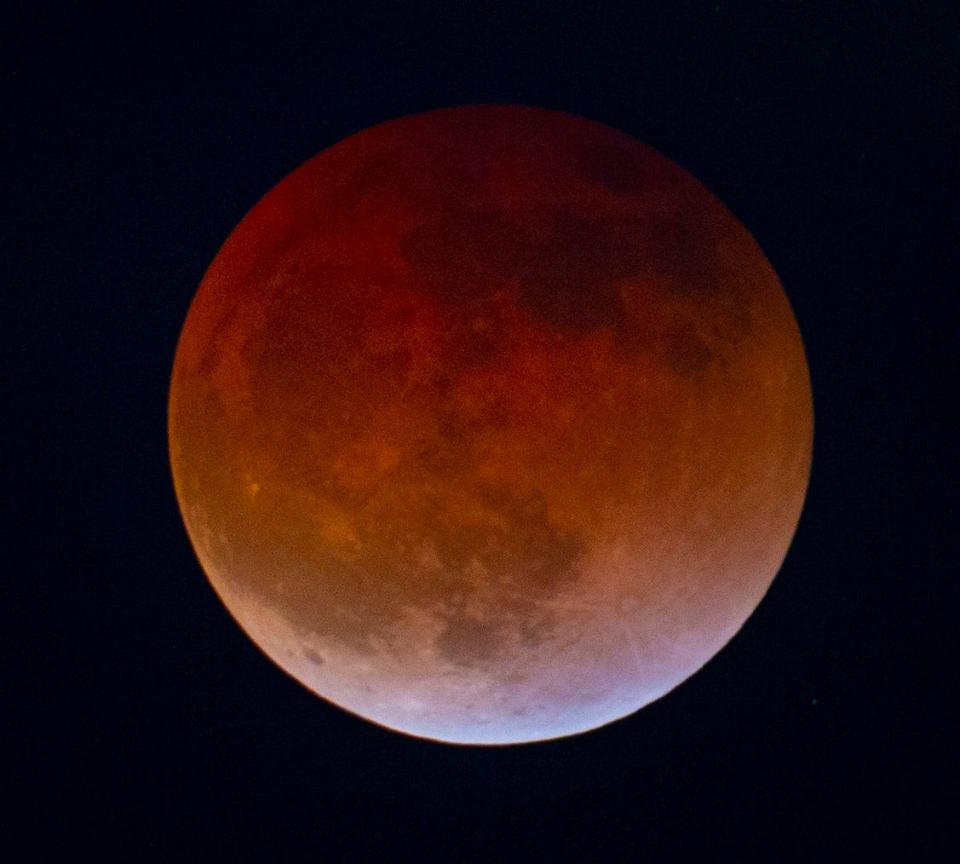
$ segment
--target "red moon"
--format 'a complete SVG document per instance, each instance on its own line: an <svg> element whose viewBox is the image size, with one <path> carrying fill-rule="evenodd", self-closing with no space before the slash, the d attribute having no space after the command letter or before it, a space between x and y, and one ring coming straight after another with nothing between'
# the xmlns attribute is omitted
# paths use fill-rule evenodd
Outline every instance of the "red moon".
<svg viewBox="0 0 960 864"><path fill-rule="evenodd" d="M189 536L212 585L239 625L278 666L325 699L372 722L412 735L454 743L507 744L569 736L626 716L665 694L701 667L732 638L760 601L786 556L806 494L813 436L812 398L803 344L789 302L772 268L745 227L691 175L639 141L601 124L547 109L486 105L433 111L376 125L324 150L271 189L230 235L202 280L182 330L173 367L169 405L169 445L174 484Z"/></svg>

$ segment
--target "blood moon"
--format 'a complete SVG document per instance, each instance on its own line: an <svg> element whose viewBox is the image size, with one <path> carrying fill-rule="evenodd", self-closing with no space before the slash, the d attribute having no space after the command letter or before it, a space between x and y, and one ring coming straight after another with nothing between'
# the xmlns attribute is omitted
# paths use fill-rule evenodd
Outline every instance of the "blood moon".
<svg viewBox="0 0 960 864"><path fill-rule="evenodd" d="M513 106L468 106L406 117L370 128L325 150L270 190L232 233L203 278L178 341L170 391L169 438L174 484L189 535L211 583L239 624L274 662L317 694L366 719L411 734L450 742L496 744L553 738L587 730L634 712L689 677L730 639L760 601L785 556L804 500L811 456L812 402L804 351L794 316L776 275L747 231L697 180L658 153L609 127L558 112Z"/></svg>

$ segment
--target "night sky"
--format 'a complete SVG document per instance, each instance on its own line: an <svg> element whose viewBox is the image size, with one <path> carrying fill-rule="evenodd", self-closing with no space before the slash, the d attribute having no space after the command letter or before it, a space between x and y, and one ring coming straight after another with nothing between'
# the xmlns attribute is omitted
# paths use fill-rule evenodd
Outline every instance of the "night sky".
<svg viewBox="0 0 960 864"><path fill-rule="evenodd" d="M13 439L3 454L6 553L0 855L11 861L65 860L80 853L127 860L543 860L716 861L851 860L949 860L957 844L955 723L950 706L957 660L954 461L947 408L956 401L958 327L954 294L957 228L958 15L953 4L746 4L713 2L658 4L669 13L642 12L641 4L513 4L511 12L454 4L312 4L308 13L247 4L223 11L136 11L137 4L12 4L0 17L4 131L4 402ZM713 190L759 240L790 298L806 343L816 414L812 483L793 546L768 595L734 640L696 676L642 712L584 736L505 749L460 748L408 738L358 720L313 695L273 666L233 622L209 586L189 544L174 497L167 454L167 392L176 341L193 293L224 239L255 201L300 163L349 134L386 119L439 106L507 101L564 110L612 125L659 149Z"/></svg>

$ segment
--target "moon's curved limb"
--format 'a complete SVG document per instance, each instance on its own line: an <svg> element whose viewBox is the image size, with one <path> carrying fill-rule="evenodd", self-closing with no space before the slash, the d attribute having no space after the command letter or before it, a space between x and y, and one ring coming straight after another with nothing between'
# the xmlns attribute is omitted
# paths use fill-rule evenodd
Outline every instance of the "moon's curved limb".
<svg viewBox="0 0 960 864"><path fill-rule="evenodd" d="M354 135L311 160L271 190L235 229L203 279L181 334L171 381L169 431L174 482L188 532L211 582L237 621L277 664L320 695L372 721L415 735L461 743L508 743L571 735L631 713L682 682L731 639L767 590L790 544L806 491L812 443L812 402L802 340L778 278L745 228L697 181L658 153L607 127L557 112L509 106L472 106L401 118Z"/></svg>

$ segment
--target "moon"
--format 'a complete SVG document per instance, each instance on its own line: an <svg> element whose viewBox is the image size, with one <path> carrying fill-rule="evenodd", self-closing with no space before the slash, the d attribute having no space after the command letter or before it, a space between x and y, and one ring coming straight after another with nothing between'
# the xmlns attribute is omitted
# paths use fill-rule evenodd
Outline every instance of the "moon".
<svg viewBox="0 0 960 864"><path fill-rule="evenodd" d="M791 306L770 264L746 228L697 179L656 151L610 127L561 112L517 106L477 105L438 110L385 122L348 137L301 166L266 194L231 233L201 281L179 338L169 392L169 447L174 486L189 537L211 584L234 619L272 661L319 696L371 722L414 736L460 744L509 744L570 736L629 715L684 682L728 642L755 609L783 562L800 517L810 470L813 428L812 395L803 344Z"/></svg>

